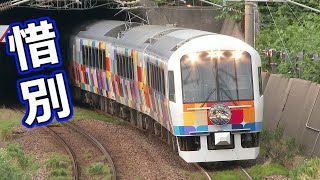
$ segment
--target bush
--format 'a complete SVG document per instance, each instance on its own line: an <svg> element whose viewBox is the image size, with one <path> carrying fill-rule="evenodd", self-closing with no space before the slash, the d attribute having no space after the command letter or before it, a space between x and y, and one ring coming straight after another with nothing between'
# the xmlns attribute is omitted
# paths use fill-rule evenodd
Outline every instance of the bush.
<svg viewBox="0 0 320 180"><path fill-rule="evenodd" d="M87 171L89 175L98 175L110 173L110 170L108 166L101 162L97 162L99 163L92 164L88 167Z"/></svg>
<svg viewBox="0 0 320 180"><path fill-rule="evenodd" d="M287 139L283 138L283 128L279 127L275 131L271 131L266 129L263 130L261 134L261 151L260 155L265 161L270 159L272 161L270 162L278 163L287 167L291 167L293 166L295 162L293 160L296 156L300 156L302 154L302 150L301 146L296 143L294 139Z"/></svg>
<svg viewBox="0 0 320 180"><path fill-rule="evenodd" d="M260 165L256 165L252 167L247 171L254 180L259 180L264 178L268 176L277 175L288 176L288 170L283 166L279 164L271 163L265 163L267 164Z"/></svg>
<svg viewBox="0 0 320 180"><path fill-rule="evenodd" d="M290 178L294 180L301 180L314 179L318 179L320 176L320 159L318 158L313 158L315 159L311 159L305 160L299 164L299 166L293 169L290 173Z"/></svg>
<svg viewBox="0 0 320 180"><path fill-rule="evenodd" d="M8 144L6 149L2 149L0 152L0 180L13 179L30 179L31 176L38 170L39 166L38 164L31 155L25 153L25 152L21 146L17 144Z"/></svg>
<svg viewBox="0 0 320 180"><path fill-rule="evenodd" d="M49 170L48 176L53 179L71 179L71 173L72 175L71 168L71 164L70 160L68 156L63 154L52 154L50 158L46 163L46 165Z"/></svg>

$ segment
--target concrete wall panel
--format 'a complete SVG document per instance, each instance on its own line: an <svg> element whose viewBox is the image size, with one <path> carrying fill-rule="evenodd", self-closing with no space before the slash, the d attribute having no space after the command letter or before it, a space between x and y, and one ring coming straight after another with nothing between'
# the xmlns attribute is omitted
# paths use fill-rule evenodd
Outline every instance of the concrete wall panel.
<svg viewBox="0 0 320 180"><path fill-rule="evenodd" d="M262 77L262 83L263 93L265 91L267 84L271 74L267 72L262 72L261 77L262 75L261 79Z"/></svg>
<svg viewBox="0 0 320 180"><path fill-rule="evenodd" d="M302 128L303 130L302 134L299 134L300 138L301 142L300 140L302 146L304 147L304 153L307 155L313 155L313 151L314 145L316 141L318 134L319 133L315 131L304 127Z"/></svg>
<svg viewBox="0 0 320 180"><path fill-rule="evenodd" d="M320 138L319 136L315 147L313 153L313 155L320 157Z"/></svg>
<svg viewBox="0 0 320 180"><path fill-rule="evenodd" d="M179 27L189 28L207 31L212 32L219 33L222 27L223 22L214 18L216 16L220 14L219 10L215 10L210 7L206 8L200 7L195 7L191 8L185 7L160 7L158 8L154 8L148 12L150 24L158 25L175 24Z"/></svg>
<svg viewBox="0 0 320 180"><path fill-rule="evenodd" d="M288 137L292 137L298 139L302 132L305 127L307 120L310 115L318 90L315 85L311 87L311 82L299 79L292 79L292 85L289 93L279 124L284 127L285 127L284 131L284 135Z"/></svg>
<svg viewBox="0 0 320 180"><path fill-rule="evenodd" d="M264 117L263 115L264 122L264 126L267 128L271 129L275 129L281 117L281 114L285 104L288 94L290 87L289 79L283 77L279 75L272 74L269 79L264 92Z"/></svg>
<svg viewBox="0 0 320 180"><path fill-rule="evenodd" d="M309 120L307 125L313 128L320 130L320 95L319 90L316 95L315 93L316 98L315 101L316 99L314 106ZM319 88L320 88L320 85L316 86Z"/></svg>

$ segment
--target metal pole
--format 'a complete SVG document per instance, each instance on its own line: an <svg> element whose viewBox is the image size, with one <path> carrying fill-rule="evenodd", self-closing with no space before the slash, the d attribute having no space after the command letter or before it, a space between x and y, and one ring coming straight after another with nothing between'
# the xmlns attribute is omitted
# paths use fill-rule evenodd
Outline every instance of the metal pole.
<svg viewBox="0 0 320 180"><path fill-rule="evenodd" d="M254 31L255 33L254 27L255 27L253 6L254 6L252 2L248 2L248 0L246 0L245 5L245 42L252 46L254 46L254 35L255 37Z"/></svg>

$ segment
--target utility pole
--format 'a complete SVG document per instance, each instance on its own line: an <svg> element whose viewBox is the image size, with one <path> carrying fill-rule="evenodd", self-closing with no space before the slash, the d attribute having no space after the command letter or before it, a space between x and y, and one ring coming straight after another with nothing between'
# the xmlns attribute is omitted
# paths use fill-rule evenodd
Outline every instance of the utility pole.
<svg viewBox="0 0 320 180"><path fill-rule="evenodd" d="M257 5L251 2L249 2L246 0L245 3L245 42L254 47L255 41L255 15L254 6L258 6Z"/></svg>
<svg viewBox="0 0 320 180"><path fill-rule="evenodd" d="M282 3L289 3L294 4L301 7L305 8L312 11L320 13L320 10L305 5L301 3L298 3L292 0L223 0L223 6L226 6L228 1L239 2L245 2L245 42L254 47L255 43L256 25L255 18L255 14L258 8L257 2L258 3L259 2Z"/></svg>

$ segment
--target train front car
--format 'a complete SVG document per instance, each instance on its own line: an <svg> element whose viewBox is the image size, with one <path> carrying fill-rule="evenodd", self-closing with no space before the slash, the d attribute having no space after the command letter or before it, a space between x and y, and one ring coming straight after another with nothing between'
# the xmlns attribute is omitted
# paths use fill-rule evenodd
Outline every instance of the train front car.
<svg viewBox="0 0 320 180"><path fill-rule="evenodd" d="M259 55L252 47L238 39L222 35L208 35L193 39L183 45L175 51L168 61L169 102L174 134L178 137L179 155L187 162L202 162L225 161L255 159L259 153L259 134L262 130L263 106L263 102L261 76L261 61Z"/></svg>

